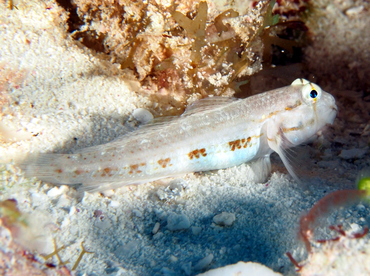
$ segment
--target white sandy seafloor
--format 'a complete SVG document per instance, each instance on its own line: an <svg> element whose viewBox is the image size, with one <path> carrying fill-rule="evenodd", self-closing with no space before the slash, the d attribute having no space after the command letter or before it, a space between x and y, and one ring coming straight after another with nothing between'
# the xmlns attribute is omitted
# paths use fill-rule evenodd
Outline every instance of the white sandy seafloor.
<svg viewBox="0 0 370 276"><path fill-rule="evenodd" d="M53 252L53 238L57 247L66 246L59 253L62 262L69 260L65 267L71 270L81 251L81 243L90 254L85 254L75 271L76 275L196 275L211 269L243 261L259 262L284 275L295 275L295 268L284 253L289 252L299 261L307 260L301 275L368 275L369 271L365 261L370 255L368 237L337 242L324 251L319 245L308 258L304 245L298 238L298 221L319 199L333 191L354 188L356 176L360 170L369 166L370 105L369 78L370 8L366 1L344 1L316 2L324 16L316 22L319 26L312 45L306 51L305 73L293 69L290 76L285 76L287 83L298 77L312 78L327 91L336 96L339 113L334 125L326 130L324 138L317 143L298 148L295 166L303 183L297 183L290 178L277 155L272 156L273 172L267 183L254 183L252 170L246 165L216 171L191 174L137 186L130 186L100 194L80 194L75 188L66 186L56 187L25 178L11 160L31 152L69 152L76 149L109 141L131 129L135 122L131 112L141 107L151 110L154 104L138 93L137 83L120 77L116 66L72 42L63 29L55 28L53 13L60 9L54 2L31 1L27 4L21 2L18 9L8 10L5 3L0 3L0 100L3 105L0 126L3 141L0 145L1 175L1 200L12 198L17 200L19 208L28 220L27 234L15 240L25 247L45 255ZM342 224L347 232L359 231L370 224L370 210L364 202L335 211L318 224L318 240L338 235L329 231L327 226ZM260 74L252 79L252 87L267 86L269 76ZM10 244L0 239L2 255L11 252ZM61 265L57 257L45 261L35 252L38 261ZM272 83L282 77L271 73Z"/></svg>

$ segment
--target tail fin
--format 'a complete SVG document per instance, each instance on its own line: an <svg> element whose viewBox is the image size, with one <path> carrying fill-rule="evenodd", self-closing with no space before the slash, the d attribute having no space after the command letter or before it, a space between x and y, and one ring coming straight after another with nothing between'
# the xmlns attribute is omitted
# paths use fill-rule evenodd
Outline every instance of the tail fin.
<svg viewBox="0 0 370 276"><path fill-rule="evenodd" d="M32 155L21 161L18 165L24 172L26 177L35 177L43 181L55 184L76 184L81 183L78 178L74 179L70 177L70 172L64 170L68 167L71 167L71 162L74 162L69 158L73 155L63 154L39 154L37 155ZM70 161L69 165L66 161Z"/></svg>

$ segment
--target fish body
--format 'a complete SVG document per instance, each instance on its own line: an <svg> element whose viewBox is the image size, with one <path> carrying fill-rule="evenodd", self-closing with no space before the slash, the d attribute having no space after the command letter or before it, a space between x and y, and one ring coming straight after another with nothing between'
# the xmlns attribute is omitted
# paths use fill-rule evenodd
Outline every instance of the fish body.
<svg viewBox="0 0 370 276"><path fill-rule="evenodd" d="M259 158L269 161L269 157L272 152L277 152L292 176L296 177L285 153L286 149L306 142L327 124L333 124L337 110L334 98L315 84L303 79L297 79L291 85L259 94L242 100L218 97L212 97L201 100L188 107L184 114L167 122L149 124L106 144L85 148L70 154L44 154L25 162L21 166L28 176L34 176L46 182L57 184L73 184L82 183L86 190L102 190L126 185L143 183L166 177L201 171L220 169L238 165Z"/></svg>

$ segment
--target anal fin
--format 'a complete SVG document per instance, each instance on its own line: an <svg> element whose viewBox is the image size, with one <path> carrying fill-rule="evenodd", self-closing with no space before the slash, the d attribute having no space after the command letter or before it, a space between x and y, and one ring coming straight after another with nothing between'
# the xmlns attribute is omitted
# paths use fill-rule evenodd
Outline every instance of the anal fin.
<svg viewBox="0 0 370 276"><path fill-rule="evenodd" d="M254 181L257 183L262 183L266 182L271 172L270 154L264 156L249 162L249 164L254 174Z"/></svg>

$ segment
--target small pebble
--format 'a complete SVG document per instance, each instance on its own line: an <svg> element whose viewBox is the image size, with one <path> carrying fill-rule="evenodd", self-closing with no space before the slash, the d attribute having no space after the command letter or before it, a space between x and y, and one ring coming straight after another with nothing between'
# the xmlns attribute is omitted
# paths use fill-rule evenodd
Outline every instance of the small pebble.
<svg viewBox="0 0 370 276"><path fill-rule="evenodd" d="M176 272L166 267L163 267L161 270L162 275L167 276L175 276L177 275Z"/></svg>
<svg viewBox="0 0 370 276"><path fill-rule="evenodd" d="M132 115L133 115L136 120L143 124L145 124L153 120L154 117L153 116L147 109L142 108L138 108L134 110Z"/></svg>
<svg viewBox="0 0 370 276"><path fill-rule="evenodd" d="M65 190L64 186L57 186L59 187L55 187L51 189L47 192L47 195L50 197L55 197L59 196L63 193L64 193L66 189Z"/></svg>
<svg viewBox="0 0 370 276"><path fill-rule="evenodd" d="M155 224L153 228L152 233L153 235L157 233L160 227L160 223L159 222L155 223Z"/></svg>
<svg viewBox="0 0 370 276"><path fill-rule="evenodd" d="M364 6L362 5L356 7L352 7L346 10L345 13L346 15L352 17L350 16L355 16L362 12L364 10Z"/></svg>
<svg viewBox="0 0 370 276"><path fill-rule="evenodd" d="M133 209L132 212L136 217L142 218L143 217L143 213L139 210L137 209Z"/></svg>
<svg viewBox="0 0 370 276"><path fill-rule="evenodd" d="M177 262L178 260L178 258L176 256L172 255L170 257L170 261L173 262Z"/></svg>
<svg viewBox="0 0 370 276"><path fill-rule="evenodd" d="M109 205L110 206L114 208L116 208L120 206L120 203L117 201L112 200Z"/></svg>
<svg viewBox="0 0 370 276"><path fill-rule="evenodd" d="M199 261L194 265L193 269L196 271L202 270L209 266L213 260L214 257L213 254L210 254L208 255Z"/></svg>
<svg viewBox="0 0 370 276"><path fill-rule="evenodd" d="M217 215L213 217L213 222L218 225L223 226L230 226L234 223L235 219L236 219L235 214L231 213L223 212L222 213Z"/></svg>
<svg viewBox="0 0 370 276"><path fill-rule="evenodd" d="M181 214L179 215L174 213L170 213L167 219L167 226L168 230L172 231L183 230L188 229L190 226L190 222L187 216Z"/></svg>
<svg viewBox="0 0 370 276"><path fill-rule="evenodd" d="M191 270L192 264L191 262L187 262L187 263L182 264L181 268L182 268L183 271L184 269L185 275L191 275Z"/></svg>
<svg viewBox="0 0 370 276"><path fill-rule="evenodd" d="M200 232L202 231L202 228L198 226L194 226L191 228L193 235L197 235L201 233Z"/></svg>

